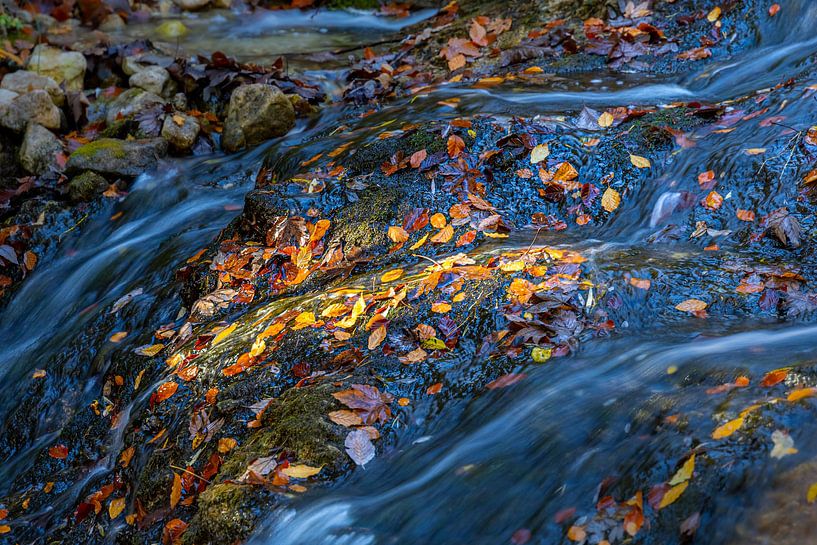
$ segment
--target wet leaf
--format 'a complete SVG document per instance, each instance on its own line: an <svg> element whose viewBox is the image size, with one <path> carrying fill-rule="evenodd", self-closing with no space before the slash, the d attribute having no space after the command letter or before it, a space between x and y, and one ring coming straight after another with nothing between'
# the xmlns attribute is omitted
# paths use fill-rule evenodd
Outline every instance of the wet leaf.
<svg viewBox="0 0 817 545"><path fill-rule="evenodd" d="M651 168L651 162L647 158L640 156L630 154L630 160L633 165L638 168Z"/></svg>
<svg viewBox="0 0 817 545"><path fill-rule="evenodd" d="M670 505L679 499L688 486L690 482L685 481L669 489L664 495L659 504L658 508L662 509Z"/></svg>
<svg viewBox="0 0 817 545"><path fill-rule="evenodd" d="M717 6L714 8L708 13L707 18L708 21L713 23L715 22L720 18L721 14L721 7Z"/></svg>
<svg viewBox="0 0 817 545"><path fill-rule="evenodd" d="M688 299L675 306L676 309L683 312L689 312L693 313L702 311L708 307L707 303L697 299Z"/></svg>
<svg viewBox="0 0 817 545"><path fill-rule="evenodd" d="M807 398L817 396L817 388L813 387L808 388L802 388L794 390L787 396L787 401L791 402L795 402Z"/></svg>
<svg viewBox="0 0 817 545"><path fill-rule="evenodd" d="M604 128L608 128L613 124L614 120L613 115L606 111L599 116L597 123L600 127Z"/></svg>
<svg viewBox="0 0 817 545"><path fill-rule="evenodd" d="M487 384L486 387L491 390L496 389L508 387L515 384L520 381L526 378L528 376L523 373L510 373L502 376Z"/></svg>
<svg viewBox="0 0 817 545"><path fill-rule="evenodd" d="M305 479L318 474L322 469L323 466L317 467L306 465L293 465L282 470L282 473L291 478L300 479Z"/></svg>
<svg viewBox="0 0 817 545"><path fill-rule="evenodd" d="M572 541L579 542L584 542L587 536L586 531L582 527L574 525L569 528L567 534L568 539Z"/></svg>
<svg viewBox="0 0 817 545"><path fill-rule="evenodd" d="M683 465L675 474L668 484L674 486L686 481L690 480L693 474L695 466L695 459L696 455L692 454Z"/></svg>
<svg viewBox="0 0 817 545"><path fill-rule="evenodd" d="M385 326L381 326L372 331L368 339L368 349L373 350L381 344L386 337L387 333L387 330Z"/></svg>
<svg viewBox="0 0 817 545"><path fill-rule="evenodd" d="M364 466L375 457L375 448L367 432L361 429L357 429L351 431L347 436L344 443L346 451L355 463L360 466Z"/></svg>
<svg viewBox="0 0 817 545"><path fill-rule="evenodd" d="M237 444L237 440L233 438L220 438L218 441L217 449L219 453L225 454L231 451Z"/></svg>
<svg viewBox="0 0 817 545"><path fill-rule="evenodd" d="M619 192L614 189L608 187L605 191L602 196L601 202L602 206L607 212L611 212L617 209L620 203L621 198Z"/></svg>
<svg viewBox="0 0 817 545"><path fill-rule="evenodd" d="M180 543L181 537L185 532L189 525L180 519L176 518L168 521L163 529L162 536L162 541L163 545L176 545Z"/></svg>
<svg viewBox="0 0 817 545"><path fill-rule="evenodd" d="M170 495L170 507L174 509L179 502L181 497L182 488L182 484L180 475L174 472L173 475L174 475Z"/></svg>
<svg viewBox="0 0 817 545"><path fill-rule="evenodd" d="M542 162L549 156L550 152L549 147L547 143L537 145L531 150L530 157L530 163L535 164Z"/></svg>
<svg viewBox="0 0 817 545"><path fill-rule="evenodd" d="M108 513L111 520L116 519L122 512L125 508L126 504L126 498L121 497L112 499L108 507Z"/></svg>
<svg viewBox="0 0 817 545"><path fill-rule="evenodd" d="M464 141L458 136L453 134L448 137L447 143L447 150L448 154L451 158L455 158L459 156L463 151L465 147Z"/></svg>
<svg viewBox="0 0 817 545"><path fill-rule="evenodd" d="M345 427L350 427L362 425L363 421L359 415L353 411L349 410L337 410L329 413L328 416L331 421Z"/></svg>
<svg viewBox="0 0 817 545"><path fill-rule="evenodd" d="M437 229L441 229L445 227L447 223L445 216L441 213L436 213L431 216L430 221L431 225Z"/></svg>
<svg viewBox="0 0 817 545"><path fill-rule="evenodd" d="M398 279L402 277L404 273L404 269L394 269L385 273L381 277L381 282L387 283Z"/></svg>
<svg viewBox="0 0 817 545"><path fill-rule="evenodd" d="M366 424L373 424L378 421L387 422L391 416L391 412L389 406L393 399L392 394L380 392L376 387L364 384L352 384L350 389L345 390L333 393L333 397L351 409L354 409Z"/></svg>
<svg viewBox="0 0 817 545"><path fill-rule="evenodd" d="M760 384L763 387L771 387L776 385L784 381L788 375L790 370L786 368L774 370L768 373L764 376Z"/></svg>
<svg viewBox="0 0 817 545"><path fill-rule="evenodd" d="M806 497L809 504L814 504L817 499L817 482L815 482L808 489Z"/></svg>
<svg viewBox="0 0 817 545"><path fill-rule="evenodd" d="M712 439L721 439L727 437L731 435L741 428L744 422L744 417L742 416L727 422L714 430L712 434Z"/></svg>
<svg viewBox="0 0 817 545"><path fill-rule="evenodd" d="M162 344L156 344L152 345L143 345L133 350L135 354L149 357L153 357L159 354L163 350L165 346Z"/></svg>
<svg viewBox="0 0 817 545"><path fill-rule="evenodd" d="M65 459L68 455L69 450L66 446L62 444L58 444L49 448L48 453L50 457L57 459Z"/></svg>
<svg viewBox="0 0 817 545"><path fill-rule="evenodd" d="M219 331L211 341L211 347L216 346L224 340L231 334L234 332L237 327L237 323L233 323Z"/></svg>
<svg viewBox="0 0 817 545"><path fill-rule="evenodd" d="M531 357L535 363L545 363L551 358L552 352L551 348L538 347L534 347L531 351Z"/></svg>
<svg viewBox="0 0 817 545"><path fill-rule="evenodd" d="M154 398L156 402L161 402L166 400L175 394L178 388L178 383L172 381L168 381L159 386L154 394Z"/></svg>
<svg viewBox="0 0 817 545"><path fill-rule="evenodd" d="M788 433L782 430L777 430L772 433L771 438L774 444L773 448L770 454L771 458L779 459L789 455L795 454L799 451L794 446L794 441Z"/></svg>
<svg viewBox="0 0 817 545"><path fill-rule="evenodd" d="M131 446L121 452L119 460L120 465L124 468L128 467L134 455L135 451L135 447Z"/></svg>
<svg viewBox="0 0 817 545"><path fill-rule="evenodd" d="M114 343L118 343L125 339L127 337L128 333L127 331L120 331L122 332L117 332L111 335L109 339L109 341Z"/></svg>

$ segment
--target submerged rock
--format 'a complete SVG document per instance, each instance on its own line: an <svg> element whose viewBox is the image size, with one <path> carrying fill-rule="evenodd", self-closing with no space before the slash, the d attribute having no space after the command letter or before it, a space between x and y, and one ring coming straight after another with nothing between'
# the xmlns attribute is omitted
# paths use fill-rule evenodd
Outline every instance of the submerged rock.
<svg viewBox="0 0 817 545"><path fill-rule="evenodd" d="M108 124L112 124L121 118L126 118L136 114L152 106L165 103L164 99L157 95L139 88L132 88L122 93L109 104L106 116L106 120Z"/></svg>
<svg viewBox="0 0 817 545"><path fill-rule="evenodd" d="M19 155L19 159L22 166L26 171L32 174L42 174L56 164L56 156L62 149L61 143L53 133L39 124L33 123L29 123L25 133Z"/></svg>
<svg viewBox="0 0 817 545"><path fill-rule="evenodd" d="M36 90L31 92L8 99L10 94L0 98L0 125L18 132L24 130L29 122L36 123L50 129L58 129L61 125L61 112L54 104L46 90Z"/></svg>
<svg viewBox="0 0 817 545"><path fill-rule="evenodd" d="M210 4L210 0L173 0L173 3L177 5L180 8L184 10L192 11L204 8L205 7Z"/></svg>
<svg viewBox="0 0 817 545"><path fill-rule="evenodd" d="M174 151L185 153L190 151L193 147L200 132L200 126L198 120L194 117L179 112L166 116L161 131L161 136L167 140L169 144Z"/></svg>
<svg viewBox="0 0 817 545"><path fill-rule="evenodd" d="M5 75L0 83L0 88L9 90L19 94L25 94L35 90L43 90L47 92L55 105L62 106L65 102L65 97L62 90L53 78L24 70L18 71Z"/></svg>
<svg viewBox="0 0 817 545"><path fill-rule="evenodd" d="M232 93L224 126L222 145L226 151L233 152L246 147L252 147L270 138L284 135L294 126L295 112L291 102L277 87L265 84L253 84L239 87Z"/></svg>
<svg viewBox="0 0 817 545"><path fill-rule="evenodd" d="M103 138L80 147L72 153L66 166L68 172L92 171L104 175L127 177L135 177L156 167L159 158L167 154L167 144L163 138L157 138L129 141L110 138Z"/></svg>
<svg viewBox="0 0 817 545"><path fill-rule="evenodd" d="M33 50L28 65L28 69L41 75L50 77L59 84L64 84L66 90L78 92L83 90L83 84L87 63L83 53L63 50L43 44L39 44Z"/></svg>
<svg viewBox="0 0 817 545"><path fill-rule="evenodd" d="M68 191L70 199L75 202L89 201L106 190L109 184L105 178L91 171L87 171L75 177L68 183Z"/></svg>

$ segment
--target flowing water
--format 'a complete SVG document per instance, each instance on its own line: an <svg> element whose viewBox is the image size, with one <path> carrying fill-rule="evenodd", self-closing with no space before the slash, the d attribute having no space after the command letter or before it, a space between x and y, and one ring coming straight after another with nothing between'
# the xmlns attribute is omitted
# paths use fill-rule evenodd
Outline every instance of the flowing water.
<svg viewBox="0 0 817 545"><path fill-rule="evenodd" d="M518 528L530 529L542 543L559 543L563 534L551 521L562 509L591 503L599 483L608 474L645 467L667 453L660 441L641 434L637 410L651 411L657 397L675 395L689 377L740 371L756 376L786 364L813 364L814 326L730 318L651 324L650 309L633 308L630 328L622 327L616 338L593 340L567 361L526 370L530 378L512 389L491 391L472 399L422 402L401 426L397 442L365 468L334 485L315 489L271 513L252 541L258 544L505 543ZM265 157L280 157L274 162L285 176L301 161L344 142L343 138L315 138L340 121L344 106L325 107L317 120L301 123L290 135L243 154L164 161L157 173L139 177L124 200L108 203L60 241L58 255L38 268L0 314L1 420L6 427L15 425L7 418L24 395L15 385L54 358L66 361L65 388L49 394L53 411L38 417L36 433L21 446L9 449L0 470L0 487L5 487L30 466L34 452L48 444L66 417L96 399L109 359L108 331L88 331L108 312L112 301L137 288L145 292L140 309L105 327L123 331L149 331L174 318L181 304L171 287L175 268L210 242L238 212ZM371 138L382 124L394 119L424 120L475 114L540 116L557 121L577 114L583 106L659 105L677 101L713 102L741 98L808 70L816 51L817 6L806 0L788 2L778 18L764 23L752 46L735 57L708 64L700 73L659 76L598 73L549 81L540 85L510 84L483 90L448 84L413 99L399 99L360 122L354 138ZM745 148L762 148L781 133L760 132L746 123L728 133L709 135L694 151L668 158L660 176L641 185L606 225L568 236L552 235L547 241L526 235L486 244L480 251L548 243L581 249L599 271L614 268L621 250L649 253L645 238L678 218L672 196L693 188L703 164L728 175L736 168L736 157ZM185 47L219 50L257 60L291 51L296 38L299 52L351 46L374 38L359 31L374 21L384 37L401 23L318 12L313 15L269 14L245 24L241 15L224 14L213 19L185 21L190 26L212 28L205 45L195 38ZM793 90L773 94L766 106L786 116L786 124L801 129L810 126L816 104ZM718 517L752 505L760 492L747 484L733 489L707 511ZM648 258L669 273L697 274L680 241L664 253ZM791 181L784 174L764 187L744 190L761 192L755 206L766 209L789 205L779 187ZM84 481L80 481L47 510L32 516L31 520L48 520L73 506ZM740 517L734 516L704 543L729 543ZM814 453L817 443L805 430L795 438L801 453ZM771 460L755 467L751 479L766 481L776 465ZM335 95L339 72L315 72ZM462 99L456 113L437 102L453 95ZM685 403L715 405L700 391ZM144 344L145 337L134 334L118 348ZM107 468L103 465L86 471L84 480ZM787 167L784 156L774 163L779 170ZM146 29L130 26L128 32L147 33Z"/></svg>

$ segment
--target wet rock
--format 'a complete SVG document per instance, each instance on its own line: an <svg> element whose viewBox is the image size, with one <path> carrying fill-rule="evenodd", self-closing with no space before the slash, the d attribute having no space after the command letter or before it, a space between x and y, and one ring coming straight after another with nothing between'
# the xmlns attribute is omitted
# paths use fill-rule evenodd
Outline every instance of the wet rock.
<svg viewBox="0 0 817 545"><path fill-rule="evenodd" d="M210 0L173 0L174 4L176 4L180 9L190 11L194 11L206 7L210 2Z"/></svg>
<svg viewBox="0 0 817 545"><path fill-rule="evenodd" d="M19 154L20 163L27 172L38 175L48 171L51 167L56 165L56 155L62 151L61 143L51 131L36 123L29 123L25 132L21 148Z"/></svg>
<svg viewBox="0 0 817 545"><path fill-rule="evenodd" d="M57 83L53 78L35 73L30 71L22 70L5 75L0 83L0 88L9 90L19 94L25 94L35 90L45 90L49 95L55 105L62 106L65 102L65 97L63 92Z"/></svg>
<svg viewBox="0 0 817 545"><path fill-rule="evenodd" d="M80 147L72 153L66 166L68 172L92 171L103 175L127 177L135 177L156 167L159 158L167 154L167 142L161 138L155 138L130 141L107 138L103 138Z"/></svg>
<svg viewBox="0 0 817 545"><path fill-rule="evenodd" d="M193 147L200 131L200 126L198 120L194 117L179 112L166 116L161 131L161 135L169 144L171 148L175 151L183 153L189 152Z"/></svg>
<svg viewBox="0 0 817 545"><path fill-rule="evenodd" d="M153 93L137 88L132 88L122 93L109 104L106 116L107 123L112 124L120 118L125 118L136 114L156 104L163 104L166 102L161 97Z"/></svg>
<svg viewBox="0 0 817 545"><path fill-rule="evenodd" d="M90 201L106 190L109 184L105 178L91 171L87 171L73 178L68 185L68 191L70 199L75 202Z"/></svg>
<svg viewBox="0 0 817 545"><path fill-rule="evenodd" d="M176 93L173 97L171 101L173 107L177 110L184 111L188 109L188 103L186 95L183 93Z"/></svg>
<svg viewBox="0 0 817 545"><path fill-rule="evenodd" d="M143 64L138 56L128 56L123 59L122 64L122 70L126 75L131 76L145 69L151 65Z"/></svg>
<svg viewBox="0 0 817 545"><path fill-rule="evenodd" d="M162 96L166 96L171 81L169 73L164 68L157 66L150 66L137 72L130 77L129 83L132 88L138 88L153 94Z"/></svg>
<svg viewBox="0 0 817 545"><path fill-rule="evenodd" d="M225 150L231 152L247 147L252 147L270 138L284 135L294 126L295 112L291 102L277 87L265 84L252 84L239 87L232 93L224 126L222 143Z"/></svg>
<svg viewBox="0 0 817 545"><path fill-rule="evenodd" d="M312 114L316 112L316 108L312 105L305 99L299 95L295 94L287 94L286 96L290 101L293 107L296 114L300 117L307 116Z"/></svg>
<svg viewBox="0 0 817 545"><path fill-rule="evenodd" d="M100 25L99 29L105 32L112 32L122 30L125 26L125 22L122 17L115 13L112 13L105 17L105 18Z"/></svg>
<svg viewBox="0 0 817 545"><path fill-rule="evenodd" d="M66 51L40 43L33 50L28 65L28 69L42 75L50 77L59 84L64 85L66 90L78 92L83 90L83 82L87 65L86 60L82 53L71 51Z"/></svg>
<svg viewBox="0 0 817 545"><path fill-rule="evenodd" d="M0 125L18 132L23 131L29 122L36 123L50 129L58 129L61 124L61 112L54 104L47 92L43 90L35 90L35 91L14 97L10 100L5 100L9 95L0 100Z"/></svg>

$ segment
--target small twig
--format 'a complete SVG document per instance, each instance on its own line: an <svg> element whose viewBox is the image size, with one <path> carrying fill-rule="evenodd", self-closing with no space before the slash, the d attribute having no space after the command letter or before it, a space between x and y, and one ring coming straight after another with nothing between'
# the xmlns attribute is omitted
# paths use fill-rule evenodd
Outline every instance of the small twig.
<svg viewBox="0 0 817 545"><path fill-rule="evenodd" d="M429 257L424 256L419 254L410 254L414 257L416 257L427 260L427 261L431 262L440 267L443 268L443 265L435 260Z"/></svg>
<svg viewBox="0 0 817 545"><path fill-rule="evenodd" d="M169 467L183 472L191 475L204 481L209 484L212 482L202 476L195 473L185 468L183 468L170 464Z"/></svg>

